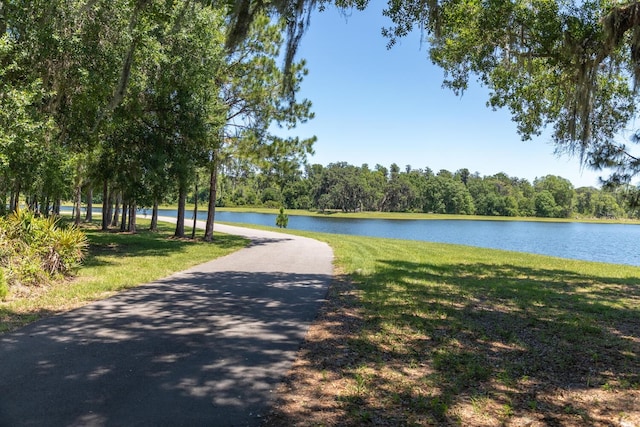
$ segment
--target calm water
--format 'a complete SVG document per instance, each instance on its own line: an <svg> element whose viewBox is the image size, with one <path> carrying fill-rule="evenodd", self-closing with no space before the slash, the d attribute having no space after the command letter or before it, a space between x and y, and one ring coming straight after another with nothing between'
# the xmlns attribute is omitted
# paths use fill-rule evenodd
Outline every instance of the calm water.
<svg viewBox="0 0 640 427"><path fill-rule="evenodd" d="M558 223L507 221L451 220L396 220L352 219L321 217L289 216L289 228L309 231L437 242L460 244L548 255L560 257L640 266L640 225L624 224ZM276 214L241 213L218 211L216 215L216 221L254 224L274 226ZM175 211L161 211L161 215L176 215ZM206 219L205 211L198 218Z"/></svg>

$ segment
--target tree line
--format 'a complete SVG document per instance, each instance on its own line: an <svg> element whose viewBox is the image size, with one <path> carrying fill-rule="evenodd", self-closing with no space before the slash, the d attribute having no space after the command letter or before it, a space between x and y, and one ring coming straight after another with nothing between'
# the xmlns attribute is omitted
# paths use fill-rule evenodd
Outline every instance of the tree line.
<svg viewBox="0 0 640 427"><path fill-rule="evenodd" d="M378 164L371 169L368 165L356 166L341 161L327 165L312 164L288 174L274 170L263 171L248 163L235 162L225 165L225 172L220 184L218 204L222 206L283 206L289 209L336 210L344 212L369 211L392 212L419 212L445 214L563 218L578 217L599 218L638 218L635 188L630 187L602 188L587 187L575 188L569 180L555 175L547 175L530 182L526 179L509 176L503 173L485 176L462 169L452 172L445 170L434 172L430 168L418 169L407 166L403 169L394 163L388 168Z"/></svg>
<svg viewBox="0 0 640 427"><path fill-rule="evenodd" d="M269 131L274 125L290 128L313 117L310 101L294 97L306 72L304 61L287 60L281 65L289 21L254 10L249 21L237 23L233 2L142 0L86 1L40 0L0 2L0 211L14 211L25 198L30 209L45 214L58 211L61 200L74 200L76 222L80 222L80 203L87 201L90 220L94 198L103 204L102 229L118 225L122 230L136 231L136 213L139 207L154 207L154 222L159 204L170 200L178 202L179 212L175 235L183 237L186 197L200 176L206 176L209 196L206 240L212 238L219 163L227 158L242 155L260 163L274 157L300 159L312 150L313 139L281 138Z"/></svg>
<svg viewBox="0 0 640 427"><path fill-rule="evenodd" d="M313 9L333 3L340 7L366 8L369 1L279 0L270 1L132 0L19 0L0 3L0 210L15 209L24 198L35 211L55 213L61 200L72 198L76 206L97 199L103 204L103 229L115 224L135 232L137 209L173 200L180 206L175 236L183 236L187 194L205 191L208 215L205 239L212 239L215 204L241 204L252 197L290 207L351 210L386 210L513 215L568 216L578 213L590 216L634 216L634 193L625 185L616 191L575 189L570 203L553 189L546 189L547 177L529 184L507 177L478 177L458 171L454 173L359 167L339 163L323 167L309 166L293 180L307 154L311 153L314 139L280 138L269 131L276 125L291 128L313 117L310 101L295 99L306 70L304 61L294 56ZM578 154L585 165L613 170L612 184L627 184L640 170L640 163L630 148L614 139L637 115L638 38L628 36L640 27L639 3L618 4L515 1L510 4L459 7L467 3L410 2L389 1L384 13L393 23L382 31L391 45L415 28L424 29L431 59L445 70L445 85L461 94L473 77L489 88L491 108L508 108L524 140L551 126L558 150ZM251 163L259 170L256 183L243 187L234 172L234 164Z"/></svg>

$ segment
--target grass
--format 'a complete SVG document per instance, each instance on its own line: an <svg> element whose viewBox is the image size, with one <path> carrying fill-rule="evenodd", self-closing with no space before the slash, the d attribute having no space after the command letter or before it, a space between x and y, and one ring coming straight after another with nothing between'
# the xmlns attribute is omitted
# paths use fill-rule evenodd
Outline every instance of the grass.
<svg viewBox="0 0 640 427"><path fill-rule="evenodd" d="M287 381L279 389L279 401L269 421L272 425L462 425L485 426L516 425L606 426L613 425L640 426L640 268L589 262L455 245L290 231L330 243L334 250L337 275L321 314L311 330ZM76 280L45 290L35 299L0 303L0 328L5 331L51 313L62 311L241 248L246 241L235 237L218 235L215 245L169 238L172 227L166 226L160 234L127 235L87 230L91 244L90 255Z"/></svg>
<svg viewBox="0 0 640 427"><path fill-rule="evenodd" d="M88 256L78 274L74 279L38 289L28 298L19 298L0 303L0 333L9 331L43 317L74 308L95 300L105 298L119 291L158 279L200 263L208 261L244 247L248 241L240 237L217 234L214 243L172 238L173 226L160 224L158 234L142 230L136 234L109 232L101 232L96 224L84 224L83 229L87 234L90 244ZM148 226L148 222L139 220L139 231Z"/></svg>
<svg viewBox="0 0 640 427"><path fill-rule="evenodd" d="M273 425L360 425L367 422L379 425L525 425L534 426L557 425L640 425L640 268L580 261L453 245L348 236L292 232L325 241L333 247L339 276L332 289L327 307L310 333L273 417Z"/></svg>

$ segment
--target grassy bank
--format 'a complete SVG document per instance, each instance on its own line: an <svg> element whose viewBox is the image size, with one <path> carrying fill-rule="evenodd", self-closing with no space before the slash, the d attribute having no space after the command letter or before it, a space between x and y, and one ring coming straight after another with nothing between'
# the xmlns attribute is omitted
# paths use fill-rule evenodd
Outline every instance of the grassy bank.
<svg viewBox="0 0 640 427"><path fill-rule="evenodd" d="M351 212L347 213L332 210L322 211L297 210L292 209L285 212L289 215L340 218L365 219L413 220L471 220L494 221L526 221L549 222L582 222L605 223L629 223L640 224L639 220L621 219L572 218L551 218L529 217L513 217L491 216L435 214L403 212ZM278 209L264 208L237 207L233 208L222 207L217 209L217 211L237 212L242 213L255 213L278 214Z"/></svg>
<svg viewBox="0 0 640 427"><path fill-rule="evenodd" d="M346 213L338 210L327 210L323 211L300 209L286 209L288 215L300 216L367 219L412 220L471 220L494 221L523 221L546 222L564 222L609 223L640 224L640 220L632 219L613 219L580 217L568 218L517 217L471 215L438 214L409 212L350 212ZM261 213L277 215L280 208L250 207L217 207L215 211L227 212L250 213ZM161 209L177 210L177 205L166 204L159 207ZM186 211L193 211L194 204L186 204ZM200 212L206 211L206 206L201 203L198 208ZM148 216L151 212L151 209L147 209ZM71 206L69 203L64 206Z"/></svg>
<svg viewBox="0 0 640 427"><path fill-rule="evenodd" d="M56 284L46 288L31 289L31 294L0 303L0 333L13 329L43 317L83 305L88 302L107 297L116 292L157 279L224 255L245 246L246 240L234 236L216 235L215 243L207 243L199 241L172 239L174 226L161 224L159 233L141 231L134 235L126 233L101 232L96 225L83 224L83 229L87 234L90 244L88 256L78 274L73 280ZM149 223L141 220L139 224L140 230L148 227Z"/></svg>
<svg viewBox="0 0 640 427"><path fill-rule="evenodd" d="M308 233L301 233L327 242L334 248L339 277L335 282L328 304L309 335L274 416L272 425L469 425L478 426L525 425L529 426L640 425L640 268L560 259L542 256L442 244Z"/></svg>

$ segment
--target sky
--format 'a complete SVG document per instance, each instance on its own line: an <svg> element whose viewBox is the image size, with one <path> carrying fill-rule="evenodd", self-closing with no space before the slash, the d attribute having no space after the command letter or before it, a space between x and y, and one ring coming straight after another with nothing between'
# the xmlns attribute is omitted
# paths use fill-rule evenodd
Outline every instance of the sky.
<svg viewBox="0 0 640 427"><path fill-rule="evenodd" d="M396 162L403 170L407 164L416 169L429 167L435 172L444 169L454 172L463 168L487 176L502 172L512 177L525 178L532 182L537 177L557 175L570 180L576 188L583 186L599 186L598 178L602 173L582 168L577 157L556 155L549 137L543 136L522 142L507 110L494 111L486 105L489 90L473 83L461 98L442 86L444 75L442 69L432 64L417 32L401 40L389 50L386 39L381 35L381 28L390 24L381 14L382 2L373 0L365 12L355 10L347 15L332 7L313 13L310 26L302 39L297 58L306 60L309 73L301 84L300 98L307 98L312 102L315 119L297 126L293 134L303 139L315 135L318 139L314 146L315 154L308 159L310 163L326 164L342 161L358 166L367 163L372 169L377 163L387 167Z"/></svg>

